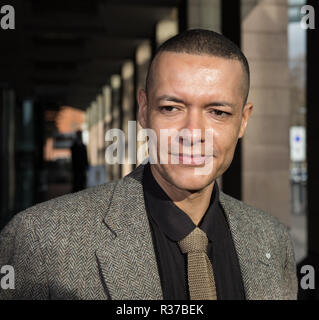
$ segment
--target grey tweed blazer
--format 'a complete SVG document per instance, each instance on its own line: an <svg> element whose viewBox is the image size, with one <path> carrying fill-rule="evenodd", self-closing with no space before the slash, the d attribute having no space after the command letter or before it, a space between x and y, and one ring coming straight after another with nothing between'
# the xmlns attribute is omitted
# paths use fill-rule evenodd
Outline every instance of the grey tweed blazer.
<svg viewBox="0 0 319 320"><path fill-rule="evenodd" d="M149 223L145 209L142 185L143 165L121 180L109 183L57 198L34 206L16 215L0 234L0 265L13 265L15 272L15 289L0 289L0 299L109 299L122 300L131 299L136 300L141 299L162 300L163 297ZM296 299L297 291L296 268L292 244L286 227L271 216L230 197L221 192L220 199L228 220L238 256L247 299Z"/></svg>

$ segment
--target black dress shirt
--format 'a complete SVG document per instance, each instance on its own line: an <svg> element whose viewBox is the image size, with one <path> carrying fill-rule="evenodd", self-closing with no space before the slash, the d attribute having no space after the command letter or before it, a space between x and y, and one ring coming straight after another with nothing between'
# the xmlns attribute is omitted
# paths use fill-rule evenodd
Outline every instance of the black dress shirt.
<svg viewBox="0 0 319 320"><path fill-rule="evenodd" d="M154 248L157 260L164 300L189 300L189 294L187 276L187 255L182 253L177 242L189 234L196 226L188 215L176 206L159 185L154 178L149 163L144 167L143 185L146 208L151 228ZM217 295L217 299L231 299L238 300L245 299L244 289L238 260L231 234L225 215L219 201L219 192L217 182L215 181L210 204L198 227L205 231L209 240L207 254L213 266Z"/></svg>

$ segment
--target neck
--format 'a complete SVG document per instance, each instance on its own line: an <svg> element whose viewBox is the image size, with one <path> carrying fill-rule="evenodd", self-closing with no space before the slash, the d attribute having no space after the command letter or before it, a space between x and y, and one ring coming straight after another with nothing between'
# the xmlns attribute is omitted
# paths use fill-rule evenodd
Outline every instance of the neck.
<svg viewBox="0 0 319 320"><path fill-rule="evenodd" d="M188 215L191 219L195 225L198 225L202 219L209 206L212 192L214 185L214 181L203 189L196 191L191 191L180 189L169 182L165 179L155 170L151 166L151 170L154 177L157 182L173 202L178 207Z"/></svg>

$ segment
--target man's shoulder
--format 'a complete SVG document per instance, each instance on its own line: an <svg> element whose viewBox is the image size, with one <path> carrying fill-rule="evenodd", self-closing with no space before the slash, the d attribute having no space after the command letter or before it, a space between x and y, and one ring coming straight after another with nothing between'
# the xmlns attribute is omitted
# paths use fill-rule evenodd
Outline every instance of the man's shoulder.
<svg viewBox="0 0 319 320"><path fill-rule="evenodd" d="M8 230L16 228L19 226L30 228L43 229L49 227L54 228L54 226L74 225L78 223L83 224L94 219L100 221L104 218L111 202L117 186L118 190L124 190L128 192L136 190L136 183L140 184L143 173L143 165L141 165L123 178L85 189L78 192L63 195L53 199L36 204L16 214L6 226L5 229Z"/></svg>
<svg viewBox="0 0 319 320"><path fill-rule="evenodd" d="M33 221L38 225L42 223L47 223L51 221L66 223L69 221L82 219L85 220L93 216L102 213L97 210L93 210L98 207L107 207L113 193L115 185L118 181L107 182L107 183L92 187L73 193L63 195L53 199L36 204L16 214L12 220L20 220Z"/></svg>
<svg viewBox="0 0 319 320"><path fill-rule="evenodd" d="M248 204L244 202L234 198L220 191L220 201L223 207L227 210L235 214L239 215L241 220L245 223L254 225L255 228L260 228L264 230L270 229L274 230L275 229L279 231L287 232L288 230L287 226L281 222L278 218L265 211Z"/></svg>

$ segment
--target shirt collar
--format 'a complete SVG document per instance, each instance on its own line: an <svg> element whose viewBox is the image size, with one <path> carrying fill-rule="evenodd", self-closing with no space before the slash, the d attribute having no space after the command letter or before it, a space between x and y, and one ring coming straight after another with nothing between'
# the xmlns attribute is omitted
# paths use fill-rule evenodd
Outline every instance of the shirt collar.
<svg viewBox="0 0 319 320"><path fill-rule="evenodd" d="M150 168L150 164L149 163L144 166L143 185L146 206L148 213L161 230L161 231L165 233L167 237L174 241L179 241L189 234L196 226L188 215L174 204L174 203L163 190L154 178ZM219 205L219 189L216 181L215 181L209 206L203 218L198 226L206 233L209 240L212 240L213 223L214 217L217 213Z"/></svg>

